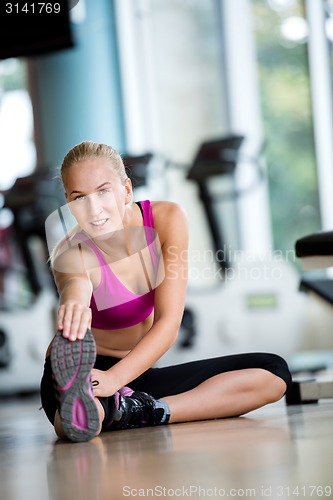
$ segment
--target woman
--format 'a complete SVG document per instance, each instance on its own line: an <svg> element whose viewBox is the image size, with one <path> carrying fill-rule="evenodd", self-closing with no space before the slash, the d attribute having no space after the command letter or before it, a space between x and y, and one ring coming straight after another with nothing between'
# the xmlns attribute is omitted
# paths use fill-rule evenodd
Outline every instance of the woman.
<svg viewBox="0 0 333 500"><path fill-rule="evenodd" d="M193 362L171 367L151 368L154 364L175 342L181 322L186 294L186 266L182 257L188 246L188 228L185 214L178 204L164 201L153 202L145 201L134 203L131 182L127 175L120 155L110 146L85 141L75 147L65 156L61 169L61 175L67 201L78 224L56 248L50 258L60 298L58 314L58 330L47 351L41 390L42 405L58 436L67 437L74 441L86 441L103 431L189 421L237 416L278 400L284 395L291 378L286 362L277 355L262 353L241 354Z"/></svg>

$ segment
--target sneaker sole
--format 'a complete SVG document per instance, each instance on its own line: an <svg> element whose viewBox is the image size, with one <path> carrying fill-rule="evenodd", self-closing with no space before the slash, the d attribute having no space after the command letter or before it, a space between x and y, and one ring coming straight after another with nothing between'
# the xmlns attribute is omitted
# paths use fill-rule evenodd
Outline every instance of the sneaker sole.
<svg viewBox="0 0 333 500"><path fill-rule="evenodd" d="M52 344L51 357L51 363L53 375L57 384L60 397L60 409L59 413L64 431L68 438L77 442L87 441L96 436L100 426L100 421L98 409L94 400L90 379L90 373L96 358L96 350L94 338L91 331L88 330L83 340L70 341L62 336L62 332L58 331Z"/></svg>

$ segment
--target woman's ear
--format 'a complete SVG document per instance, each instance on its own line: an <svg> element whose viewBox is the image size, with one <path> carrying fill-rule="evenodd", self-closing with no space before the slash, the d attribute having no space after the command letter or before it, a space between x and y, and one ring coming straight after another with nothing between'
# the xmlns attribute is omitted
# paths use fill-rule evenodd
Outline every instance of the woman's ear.
<svg viewBox="0 0 333 500"><path fill-rule="evenodd" d="M125 204L127 204L131 202L133 197L133 192L131 179L127 178L125 181Z"/></svg>

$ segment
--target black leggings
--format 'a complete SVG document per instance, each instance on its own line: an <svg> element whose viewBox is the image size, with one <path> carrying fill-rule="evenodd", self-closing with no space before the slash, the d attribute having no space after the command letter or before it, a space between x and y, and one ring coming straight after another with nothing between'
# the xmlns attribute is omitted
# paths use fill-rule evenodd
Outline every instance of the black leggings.
<svg viewBox="0 0 333 500"><path fill-rule="evenodd" d="M291 383L291 376L286 361L276 354L264 353L252 353L238 354L203 360L190 362L173 366L158 368L151 368L126 385L136 391L142 391L151 395L156 398L161 398L182 393L192 389L211 377L219 374L236 370L252 368L262 368L278 376L284 380L288 388ZM43 408L48 418L53 425L54 418L57 407L54 388L53 387L50 357L45 360L44 372L41 382L41 400ZM120 359L107 356L97 355L95 364L95 368L103 371L107 370L116 364Z"/></svg>

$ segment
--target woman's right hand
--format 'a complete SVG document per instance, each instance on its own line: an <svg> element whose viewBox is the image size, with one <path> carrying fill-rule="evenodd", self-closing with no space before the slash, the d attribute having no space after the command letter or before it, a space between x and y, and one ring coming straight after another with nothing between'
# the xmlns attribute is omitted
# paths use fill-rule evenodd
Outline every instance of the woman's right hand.
<svg viewBox="0 0 333 500"><path fill-rule="evenodd" d="M90 307L80 304L73 302L68 302L61 304L58 310L58 324L57 326L59 330L62 330L63 337L68 339L71 341L75 341L77 339L83 339L86 333L87 329L91 329L91 311Z"/></svg>

